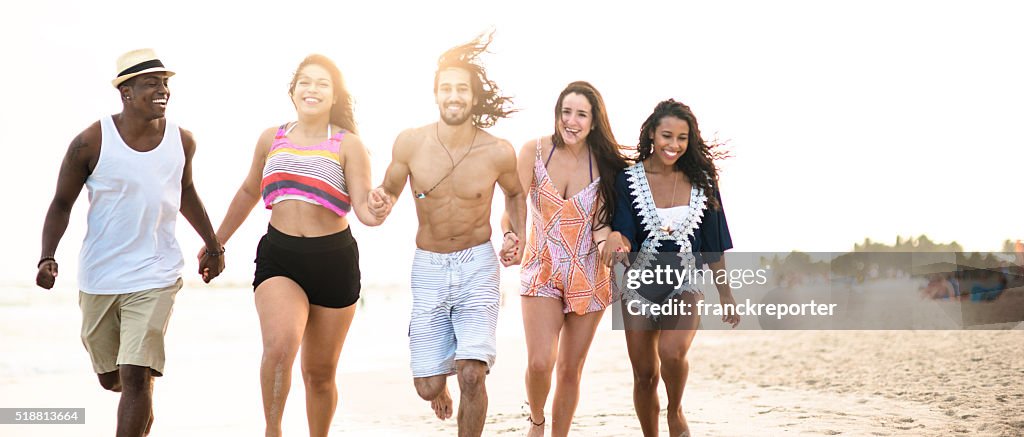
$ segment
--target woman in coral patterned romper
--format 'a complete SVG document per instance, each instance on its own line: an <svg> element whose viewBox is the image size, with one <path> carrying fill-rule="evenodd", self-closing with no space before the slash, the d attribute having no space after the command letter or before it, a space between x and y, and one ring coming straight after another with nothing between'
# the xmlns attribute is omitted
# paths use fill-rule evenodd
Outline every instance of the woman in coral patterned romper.
<svg viewBox="0 0 1024 437"><path fill-rule="evenodd" d="M525 251L521 276L522 310L529 361L525 379L530 409L530 436L542 436L545 428L544 408L550 390L552 372L557 361L557 381L552 410L552 436L562 436L568 433L578 400L580 379L584 362L598 324L611 299L609 268L599 261L599 252L610 231L615 175L627 165L611 132L602 96L587 82L573 82L561 93L555 107L555 134L530 141L520 151L518 169L523 187L529 188L532 224Z"/></svg>

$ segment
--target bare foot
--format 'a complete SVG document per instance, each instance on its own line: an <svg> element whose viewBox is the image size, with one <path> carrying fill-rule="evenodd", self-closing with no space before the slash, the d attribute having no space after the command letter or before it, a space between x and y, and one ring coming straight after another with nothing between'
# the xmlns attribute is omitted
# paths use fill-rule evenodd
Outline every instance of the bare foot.
<svg viewBox="0 0 1024 437"><path fill-rule="evenodd" d="M431 402L431 406L438 418L444 420L452 417L453 411L453 402L448 390L447 385L442 392L433 400Z"/></svg>
<svg viewBox="0 0 1024 437"><path fill-rule="evenodd" d="M546 424L545 418L541 418L539 422L535 422L532 417L528 416L527 419L529 424L529 428L527 433L527 437L544 437L544 433Z"/></svg>
<svg viewBox="0 0 1024 437"><path fill-rule="evenodd" d="M690 434L687 422L681 408L680 408L674 412L669 410L668 414L669 435L673 437L689 437Z"/></svg>

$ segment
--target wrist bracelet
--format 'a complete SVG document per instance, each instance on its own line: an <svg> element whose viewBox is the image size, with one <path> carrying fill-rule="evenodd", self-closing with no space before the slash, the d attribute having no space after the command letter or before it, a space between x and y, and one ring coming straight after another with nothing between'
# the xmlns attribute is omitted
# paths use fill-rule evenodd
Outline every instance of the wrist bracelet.
<svg viewBox="0 0 1024 437"><path fill-rule="evenodd" d="M507 237L509 233L510 234L515 234L515 232L511 230L508 231L507 231L503 234L503 238Z"/></svg>
<svg viewBox="0 0 1024 437"><path fill-rule="evenodd" d="M604 239L601 240L596 242L595 246L599 246L601 243L605 243L607 241Z"/></svg>
<svg viewBox="0 0 1024 437"><path fill-rule="evenodd" d="M50 256L45 256L47 257L42 257L37 264L37 269L42 266L43 263L47 261L53 261L56 265L56 261L55 258Z"/></svg>
<svg viewBox="0 0 1024 437"><path fill-rule="evenodd" d="M205 248L204 251L207 256L216 257L223 255L226 251L225 247L221 246L219 251L210 251L209 248Z"/></svg>

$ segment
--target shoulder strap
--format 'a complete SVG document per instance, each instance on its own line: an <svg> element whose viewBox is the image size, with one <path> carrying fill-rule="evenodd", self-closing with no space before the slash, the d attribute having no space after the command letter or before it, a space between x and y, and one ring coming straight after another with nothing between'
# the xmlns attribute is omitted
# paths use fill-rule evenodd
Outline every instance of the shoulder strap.
<svg viewBox="0 0 1024 437"><path fill-rule="evenodd" d="M588 146L588 161L589 169L590 183L593 183L594 180L593 175L593 163L592 158L593 158L589 148Z"/></svg>
<svg viewBox="0 0 1024 437"><path fill-rule="evenodd" d="M335 141L340 143L342 139L347 132L347 130L343 129L339 129L339 131L333 134L330 138L330 140Z"/></svg>
<svg viewBox="0 0 1024 437"><path fill-rule="evenodd" d="M552 148L547 159L544 164L545 168L547 167L552 157L556 147L553 141L552 143Z"/></svg>
<svg viewBox="0 0 1024 437"><path fill-rule="evenodd" d="M283 131L283 132L282 136L286 136L288 134L297 126L297 122L294 122L289 127L287 122L283 127L282 125L282 130L287 125L287 129Z"/></svg>

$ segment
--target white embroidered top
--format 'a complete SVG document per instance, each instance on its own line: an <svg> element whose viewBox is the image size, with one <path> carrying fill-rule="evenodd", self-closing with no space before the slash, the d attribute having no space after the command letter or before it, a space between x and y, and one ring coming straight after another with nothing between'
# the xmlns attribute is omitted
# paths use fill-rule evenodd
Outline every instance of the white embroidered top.
<svg viewBox="0 0 1024 437"><path fill-rule="evenodd" d="M656 208L657 213L661 221L661 228L667 232L680 226L685 219L689 212L689 205L682 205L668 208Z"/></svg>
<svg viewBox="0 0 1024 437"><path fill-rule="evenodd" d="M648 237L642 243L635 260L630 266L629 270L642 270L649 267L658 254L662 241L674 241L679 247L678 255L681 260L681 266L685 269L695 270L696 261L689 238L700 225L708 200L703 190L695 186L691 188L690 205L664 209L664 217L655 205L645 170L641 161L625 170L634 200L634 205L637 209ZM699 290L694 284L684 283L679 286L678 292L686 291L695 292ZM665 218L671 219L669 226L665 226ZM642 297L626 291L638 299Z"/></svg>

